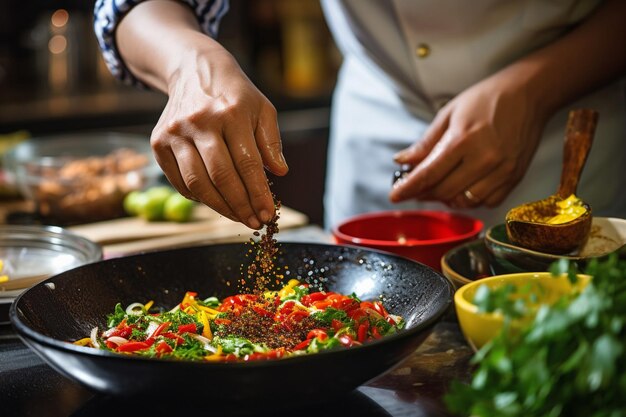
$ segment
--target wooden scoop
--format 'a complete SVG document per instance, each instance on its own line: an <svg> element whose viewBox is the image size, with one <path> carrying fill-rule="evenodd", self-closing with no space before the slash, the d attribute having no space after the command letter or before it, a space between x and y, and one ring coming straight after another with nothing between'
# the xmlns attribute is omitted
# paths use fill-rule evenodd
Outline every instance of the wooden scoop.
<svg viewBox="0 0 626 417"><path fill-rule="evenodd" d="M584 212L568 221L558 222L554 224L550 223L562 210L559 204L568 203L570 196L575 195L581 173L591 147L598 118L598 114L595 110L583 109L570 111L566 128L562 171L559 188L556 194L545 199L521 205L510 210L506 217L506 229L509 240L516 245L541 252L556 254L566 254L578 250L585 242L589 234L592 222L591 207L587 204L581 201Z"/></svg>

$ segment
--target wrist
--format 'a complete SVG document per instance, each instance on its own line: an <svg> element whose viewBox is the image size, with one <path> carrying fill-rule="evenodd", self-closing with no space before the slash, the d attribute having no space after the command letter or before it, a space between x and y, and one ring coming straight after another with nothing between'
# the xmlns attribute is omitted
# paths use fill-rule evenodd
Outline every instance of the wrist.
<svg viewBox="0 0 626 417"><path fill-rule="evenodd" d="M170 93L182 79L200 77L205 78L202 83L204 87L209 87L216 73L216 69L224 67L228 61L234 60L231 54L216 41L208 36L196 31L190 30L179 32L175 44L176 55L169 58L164 66L164 72L162 76L166 86L166 92Z"/></svg>
<svg viewBox="0 0 626 417"><path fill-rule="evenodd" d="M549 82L549 78L546 76L547 70L541 61L531 59L525 60L523 59L512 64L502 71L504 78L509 80L510 84L509 88L517 94L526 104L527 108L532 109L534 115L541 121L547 121L562 105Z"/></svg>

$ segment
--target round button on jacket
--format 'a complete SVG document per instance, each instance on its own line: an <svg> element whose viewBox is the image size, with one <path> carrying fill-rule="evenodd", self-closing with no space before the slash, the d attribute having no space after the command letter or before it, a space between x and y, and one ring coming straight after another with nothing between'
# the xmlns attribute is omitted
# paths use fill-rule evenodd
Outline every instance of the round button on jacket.
<svg viewBox="0 0 626 417"><path fill-rule="evenodd" d="M421 43L416 47L415 52L416 56L420 58L425 58L429 56L431 51L429 46L426 44Z"/></svg>

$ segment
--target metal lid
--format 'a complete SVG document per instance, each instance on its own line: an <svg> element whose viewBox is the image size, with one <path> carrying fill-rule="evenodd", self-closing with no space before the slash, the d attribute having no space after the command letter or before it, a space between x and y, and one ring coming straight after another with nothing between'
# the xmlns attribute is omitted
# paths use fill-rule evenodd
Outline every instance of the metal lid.
<svg viewBox="0 0 626 417"><path fill-rule="evenodd" d="M0 260L2 260L3 266L0 276L7 275L9 280L5 282L0 282L0 297L10 297L23 290L48 277L79 266L85 264L102 260L102 250L100 246L93 242L59 227L51 226L2 225L0 229Z"/></svg>

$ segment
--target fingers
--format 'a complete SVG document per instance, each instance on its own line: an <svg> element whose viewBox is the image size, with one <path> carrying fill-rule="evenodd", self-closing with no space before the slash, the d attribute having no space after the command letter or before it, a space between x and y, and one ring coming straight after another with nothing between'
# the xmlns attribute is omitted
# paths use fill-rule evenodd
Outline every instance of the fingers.
<svg viewBox="0 0 626 417"><path fill-rule="evenodd" d="M212 184L207 174L201 157L193 145L189 141L181 140L173 148L168 146L166 149L155 149L155 156L157 160L168 180L180 194L186 197L203 203L211 207L216 211L234 221L238 221L238 217L233 212L229 206Z"/></svg>
<svg viewBox="0 0 626 417"><path fill-rule="evenodd" d="M274 214L273 200L271 196L260 158L250 131L248 139L237 145L232 145L232 152L223 139L213 132L203 132L195 135L194 139L183 138L172 135L158 136L153 141L156 158L168 179L177 190L187 197L200 201L232 220L239 221L254 229L259 229L263 222L269 222ZM254 199L261 201L253 206Z"/></svg>
<svg viewBox="0 0 626 417"><path fill-rule="evenodd" d="M232 163L238 177L237 188L232 191L231 197L238 207L231 206L236 213L238 209L247 212L249 207L262 223L268 223L274 216L274 203L265 173L261 156L251 129L243 124L232 123L226 126L224 133L224 138L232 159ZM223 189L217 184L216 185L219 190Z"/></svg>
<svg viewBox="0 0 626 417"><path fill-rule="evenodd" d="M401 180L396 182L390 194L390 198L392 202L397 202L412 198L418 198L442 181L448 175L455 170L462 161L462 153L454 143L455 141L450 131L446 131L443 136L436 144L426 158Z"/></svg>
<svg viewBox="0 0 626 417"><path fill-rule="evenodd" d="M480 140L483 134L478 133L454 134L450 128L443 135L427 156L413 170L394 185L389 197L392 202L415 198L425 201L442 201L455 208L471 208L483 205L493 207L502 202L521 178L519 167L514 158L508 157L487 146Z"/></svg>
<svg viewBox="0 0 626 417"><path fill-rule="evenodd" d="M397 153L394 157L394 161L400 164L418 165L428 155L447 130L449 125L449 113L444 109L438 113L429 127L424 134L421 140L414 143L409 147Z"/></svg>
<svg viewBox="0 0 626 417"><path fill-rule="evenodd" d="M269 171L276 175L283 176L289 171L287 163L282 152L282 143L280 139L280 135L277 120L276 110L271 104L264 107L259 116L259 121L254 133L256 143L262 159L265 165Z"/></svg>
<svg viewBox="0 0 626 417"><path fill-rule="evenodd" d="M479 180L471 183L471 185L448 200L450 206L456 208L474 208L483 205L489 207L494 207L500 204L506 197L517 183L511 181L511 164L506 161L497 166L497 167Z"/></svg>
<svg viewBox="0 0 626 417"><path fill-rule="evenodd" d="M474 206L480 203L474 191L478 192L478 196L486 197L492 190L510 177L510 172L507 171L505 162L493 151L476 150L465 146L459 146L457 150L461 156L461 161L456 168L434 186L415 197L423 200L452 201L460 194L465 197L466 203ZM474 189L479 180L481 185L478 189Z"/></svg>

